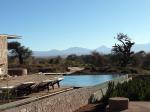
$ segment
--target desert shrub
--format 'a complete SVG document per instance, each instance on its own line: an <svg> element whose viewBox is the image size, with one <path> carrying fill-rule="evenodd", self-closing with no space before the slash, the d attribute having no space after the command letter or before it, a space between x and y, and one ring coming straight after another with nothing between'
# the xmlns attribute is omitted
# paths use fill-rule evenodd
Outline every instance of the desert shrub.
<svg viewBox="0 0 150 112"><path fill-rule="evenodd" d="M108 89L105 95L103 96L102 101L104 104L105 105L109 104L108 103L108 99L112 96L113 96L113 94L115 86L114 82L109 82L108 85Z"/></svg>
<svg viewBox="0 0 150 112"><path fill-rule="evenodd" d="M126 97L130 99L130 101L150 101L150 94L149 96L150 90L150 76L139 76L137 78L136 76L133 80L126 82L122 83L118 83L116 86L113 82L110 82L108 85L108 89L105 95L103 96L102 101L105 105L106 104L108 103L108 99L111 97Z"/></svg>

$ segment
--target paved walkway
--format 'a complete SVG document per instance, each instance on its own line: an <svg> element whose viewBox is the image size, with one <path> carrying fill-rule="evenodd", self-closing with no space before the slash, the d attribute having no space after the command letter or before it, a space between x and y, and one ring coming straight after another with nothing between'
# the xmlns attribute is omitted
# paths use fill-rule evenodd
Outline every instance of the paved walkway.
<svg viewBox="0 0 150 112"><path fill-rule="evenodd" d="M105 112L105 110L104 106L100 103L96 104L89 104L85 106L80 108L81 109L79 109L74 112Z"/></svg>
<svg viewBox="0 0 150 112"><path fill-rule="evenodd" d="M45 80L54 80L58 77L63 77L60 75L43 75L36 74L32 75L26 75L22 76L12 77L8 78L8 80L1 80L0 78L0 87L7 86L15 86L21 83L26 82L33 82L37 83L41 82Z"/></svg>
<svg viewBox="0 0 150 112"><path fill-rule="evenodd" d="M120 112L150 112L150 102L130 102L129 104L129 108L130 109L126 110ZM105 112L105 111L102 105L100 104L88 104L90 105L85 105L87 106L83 107L76 111L77 112Z"/></svg>
<svg viewBox="0 0 150 112"><path fill-rule="evenodd" d="M129 109L124 111L121 112L150 112L150 102L130 102L129 107Z"/></svg>

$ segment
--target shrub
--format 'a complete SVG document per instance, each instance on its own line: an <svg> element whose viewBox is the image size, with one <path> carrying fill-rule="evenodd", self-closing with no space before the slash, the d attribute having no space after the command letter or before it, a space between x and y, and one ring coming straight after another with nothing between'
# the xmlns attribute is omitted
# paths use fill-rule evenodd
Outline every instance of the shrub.
<svg viewBox="0 0 150 112"><path fill-rule="evenodd" d="M133 80L126 82L122 83L118 83L116 86L113 82L110 82L108 85L108 89L105 95L103 96L102 101L104 104L108 104L108 99L111 97L126 97L130 99L132 101L150 101L150 76L139 76L135 77Z"/></svg>

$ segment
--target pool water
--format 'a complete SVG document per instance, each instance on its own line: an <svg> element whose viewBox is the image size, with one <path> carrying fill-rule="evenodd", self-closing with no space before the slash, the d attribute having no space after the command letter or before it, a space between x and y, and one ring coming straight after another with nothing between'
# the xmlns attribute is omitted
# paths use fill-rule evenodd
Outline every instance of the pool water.
<svg viewBox="0 0 150 112"><path fill-rule="evenodd" d="M119 77L119 75L112 74L108 75L109 74L103 74L89 75L81 75L75 74L77 75L64 76L64 80L60 82L62 83L59 83L63 86L74 86L79 87L92 86L102 83L107 82L105 81L109 81L117 77Z"/></svg>

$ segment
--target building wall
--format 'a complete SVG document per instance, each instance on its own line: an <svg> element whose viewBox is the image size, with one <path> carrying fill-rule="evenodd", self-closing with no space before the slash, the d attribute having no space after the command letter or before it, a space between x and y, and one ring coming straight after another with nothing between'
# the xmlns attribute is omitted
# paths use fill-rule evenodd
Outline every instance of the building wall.
<svg viewBox="0 0 150 112"><path fill-rule="evenodd" d="M0 67L1 71L0 69L0 75L5 74L7 74L8 63L7 65L8 62L7 55L8 52L7 49L7 37L3 36L0 36Z"/></svg>

